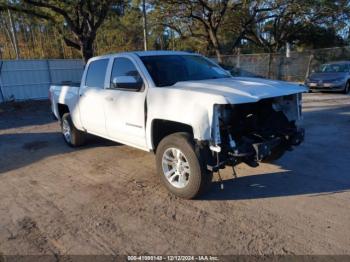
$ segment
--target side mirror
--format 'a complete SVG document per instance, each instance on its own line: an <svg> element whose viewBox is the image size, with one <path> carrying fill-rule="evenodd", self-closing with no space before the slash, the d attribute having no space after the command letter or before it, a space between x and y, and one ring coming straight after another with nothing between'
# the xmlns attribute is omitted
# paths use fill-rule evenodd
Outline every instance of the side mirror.
<svg viewBox="0 0 350 262"><path fill-rule="evenodd" d="M312 68L311 73L315 73L315 69L313 69Z"/></svg>
<svg viewBox="0 0 350 262"><path fill-rule="evenodd" d="M118 77L114 77L112 80L112 88L125 89L127 90L138 91L142 88L143 84L142 78L140 76L137 80L136 77L130 76L120 76Z"/></svg>

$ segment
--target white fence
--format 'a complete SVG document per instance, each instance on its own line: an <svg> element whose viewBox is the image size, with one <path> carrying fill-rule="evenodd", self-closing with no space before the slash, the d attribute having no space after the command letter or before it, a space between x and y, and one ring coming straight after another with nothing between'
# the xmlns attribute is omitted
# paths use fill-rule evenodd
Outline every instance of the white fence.
<svg viewBox="0 0 350 262"><path fill-rule="evenodd" d="M73 60L67 59L63 60L55 59L49 60L8 60L0 61L0 102L17 100L40 99L44 99L48 98L48 91L50 84L60 83L63 81L67 81L80 82L84 66L83 60Z"/></svg>

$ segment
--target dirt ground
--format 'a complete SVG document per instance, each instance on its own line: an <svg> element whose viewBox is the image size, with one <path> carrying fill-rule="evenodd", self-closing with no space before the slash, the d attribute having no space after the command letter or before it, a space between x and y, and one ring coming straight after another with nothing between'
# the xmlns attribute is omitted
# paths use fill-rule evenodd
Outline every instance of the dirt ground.
<svg viewBox="0 0 350 262"><path fill-rule="evenodd" d="M350 254L350 96L338 94L306 94L304 102L304 125L306 129L306 142L294 151L287 154L274 164L263 164L257 168L250 168L243 164L237 167L238 178L233 180L230 169L224 170L225 188L222 192L218 183L214 181L212 191L197 200L185 201L168 194L156 175L153 155L125 146L99 139L92 139L87 146L75 150L66 146L60 134L58 123L51 119L47 103L39 102L0 107L0 254L158 254L186 255L261 254Z"/></svg>

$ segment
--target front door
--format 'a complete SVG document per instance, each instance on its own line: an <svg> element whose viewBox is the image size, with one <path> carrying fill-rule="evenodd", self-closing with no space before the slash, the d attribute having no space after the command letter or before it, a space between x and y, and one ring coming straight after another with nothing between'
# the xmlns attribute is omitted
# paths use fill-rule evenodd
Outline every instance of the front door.
<svg viewBox="0 0 350 262"><path fill-rule="evenodd" d="M106 125L107 132L109 137L120 142L144 149L146 149L145 122L145 102L146 94L144 86L139 90L125 88L118 88L118 86L114 86L112 82L114 78L129 77L133 77L138 81L142 81L142 78L136 65L128 57L116 57L113 62L110 79L111 79L110 87L106 89L108 101L105 105Z"/></svg>
<svg viewBox="0 0 350 262"><path fill-rule="evenodd" d="M87 73L85 79L85 83L82 83L79 93L79 106L81 122L83 127L90 133L102 136L106 136L107 132L106 132L104 108L104 104L106 103L105 96L105 78L109 59L100 59L91 62L88 66Z"/></svg>

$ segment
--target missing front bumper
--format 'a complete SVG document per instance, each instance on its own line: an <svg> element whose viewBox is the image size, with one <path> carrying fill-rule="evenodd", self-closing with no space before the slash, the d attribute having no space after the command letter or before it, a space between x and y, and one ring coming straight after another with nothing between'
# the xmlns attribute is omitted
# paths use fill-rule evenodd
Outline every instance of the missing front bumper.
<svg viewBox="0 0 350 262"><path fill-rule="evenodd" d="M228 165L233 166L239 163L244 162L250 166L254 167L258 166L258 163L264 160L269 157L277 150L283 152L287 150L292 150L293 146L297 146L301 144L304 140L305 132L303 128L298 128L281 135L282 136L277 137L261 142L255 142L249 139L245 139L245 140L240 146L236 148L226 152L226 155L220 157L220 159L225 159L220 162L219 158L215 165L207 165L207 168L209 171L216 172L220 169L224 168ZM212 153L215 154L219 154L218 150Z"/></svg>

